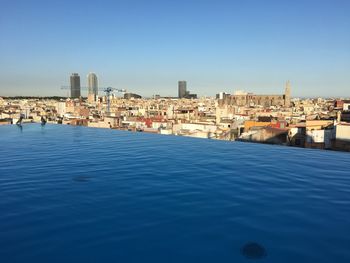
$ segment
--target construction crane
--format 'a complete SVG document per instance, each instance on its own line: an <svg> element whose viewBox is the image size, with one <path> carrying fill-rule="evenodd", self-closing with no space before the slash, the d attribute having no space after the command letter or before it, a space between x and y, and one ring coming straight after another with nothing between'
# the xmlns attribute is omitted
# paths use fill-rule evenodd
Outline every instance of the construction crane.
<svg viewBox="0 0 350 263"><path fill-rule="evenodd" d="M117 92L124 93L127 91L124 89L118 89L110 87L108 87L104 89L105 94L106 92L107 104L107 114L110 115L110 96L111 92L115 91Z"/></svg>
<svg viewBox="0 0 350 263"><path fill-rule="evenodd" d="M100 91L102 91L106 93L107 105L107 114L110 115L110 96L112 92L116 92L124 94L125 92L126 94L126 89L120 89L109 87L101 87L97 89ZM64 90L69 90L72 88L69 86L61 86L61 89ZM88 90L91 88L87 87L82 87L79 89L84 90Z"/></svg>

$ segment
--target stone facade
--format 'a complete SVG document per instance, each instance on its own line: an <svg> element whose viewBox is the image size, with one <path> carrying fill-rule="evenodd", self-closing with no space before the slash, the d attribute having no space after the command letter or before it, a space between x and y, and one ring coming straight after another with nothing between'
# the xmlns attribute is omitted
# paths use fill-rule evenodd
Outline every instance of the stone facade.
<svg viewBox="0 0 350 263"><path fill-rule="evenodd" d="M224 104L240 106L251 106L260 105L265 107L276 106L284 106L285 102L284 95L262 95L249 94L245 95L234 95L227 97L222 101Z"/></svg>
<svg viewBox="0 0 350 263"><path fill-rule="evenodd" d="M242 95L234 95L226 96L222 99L219 99L219 104L222 105L248 106L254 106L259 105L265 107L275 106L279 106L290 107L291 91L289 82L287 82L285 92L285 94L281 95L256 95L252 93L250 93Z"/></svg>

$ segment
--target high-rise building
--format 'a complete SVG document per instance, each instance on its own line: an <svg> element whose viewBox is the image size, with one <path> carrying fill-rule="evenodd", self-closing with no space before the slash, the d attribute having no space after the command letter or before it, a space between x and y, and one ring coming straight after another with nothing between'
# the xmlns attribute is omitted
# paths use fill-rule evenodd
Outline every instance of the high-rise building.
<svg viewBox="0 0 350 263"><path fill-rule="evenodd" d="M181 98L185 98L187 93L187 85L186 81L179 81L178 84L178 97Z"/></svg>
<svg viewBox="0 0 350 263"><path fill-rule="evenodd" d="M89 73L87 77L88 79L88 101L91 102L95 102L97 98L98 94L98 81L97 77L95 73Z"/></svg>
<svg viewBox="0 0 350 263"><path fill-rule="evenodd" d="M71 98L78 98L82 95L81 94L80 77L78 73L74 73L70 76L71 94Z"/></svg>
<svg viewBox="0 0 350 263"><path fill-rule="evenodd" d="M216 99L222 100L226 98L224 97L229 97L227 96L231 95L225 92L221 92L218 94L216 94Z"/></svg>
<svg viewBox="0 0 350 263"><path fill-rule="evenodd" d="M285 106L284 104L285 107L290 107L291 105L291 88L290 81L287 81L286 85L284 98L285 102Z"/></svg>

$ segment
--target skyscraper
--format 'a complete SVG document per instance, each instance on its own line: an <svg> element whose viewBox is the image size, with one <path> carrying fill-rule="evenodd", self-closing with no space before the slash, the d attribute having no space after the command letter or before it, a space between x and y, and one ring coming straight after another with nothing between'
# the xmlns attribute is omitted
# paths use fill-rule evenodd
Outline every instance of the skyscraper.
<svg viewBox="0 0 350 263"><path fill-rule="evenodd" d="M187 91L187 85L186 81L179 81L178 84L178 97L181 98L182 98L186 97Z"/></svg>
<svg viewBox="0 0 350 263"><path fill-rule="evenodd" d="M71 98L78 98L82 95L81 94L80 77L78 73L72 73L71 77L70 75L71 92Z"/></svg>
<svg viewBox="0 0 350 263"><path fill-rule="evenodd" d="M98 82L97 77L95 73L89 73L87 77L88 79L88 101L91 102L95 102L98 94Z"/></svg>
<svg viewBox="0 0 350 263"><path fill-rule="evenodd" d="M290 81L287 81L286 85L284 98L285 102L285 107L290 107L291 105L291 88Z"/></svg>

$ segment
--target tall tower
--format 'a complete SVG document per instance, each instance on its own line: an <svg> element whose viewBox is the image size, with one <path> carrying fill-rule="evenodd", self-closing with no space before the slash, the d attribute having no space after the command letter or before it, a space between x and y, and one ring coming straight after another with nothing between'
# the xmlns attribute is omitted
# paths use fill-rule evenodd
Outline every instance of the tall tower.
<svg viewBox="0 0 350 263"><path fill-rule="evenodd" d="M184 98L186 96L187 92L187 85L186 81L179 81L178 84L178 97L180 98Z"/></svg>
<svg viewBox="0 0 350 263"><path fill-rule="evenodd" d="M98 82L97 77L95 73L89 73L87 77L88 79L88 101L91 102L95 102L98 94Z"/></svg>
<svg viewBox="0 0 350 263"><path fill-rule="evenodd" d="M78 98L82 95L81 94L80 77L78 73L72 73L71 77L70 75L71 92L71 98Z"/></svg>
<svg viewBox="0 0 350 263"><path fill-rule="evenodd" d="M287 80L285 89L284 102L284 106L286 107L290 107L291 105L291 85L289 80L288 82Z"/></svg>

